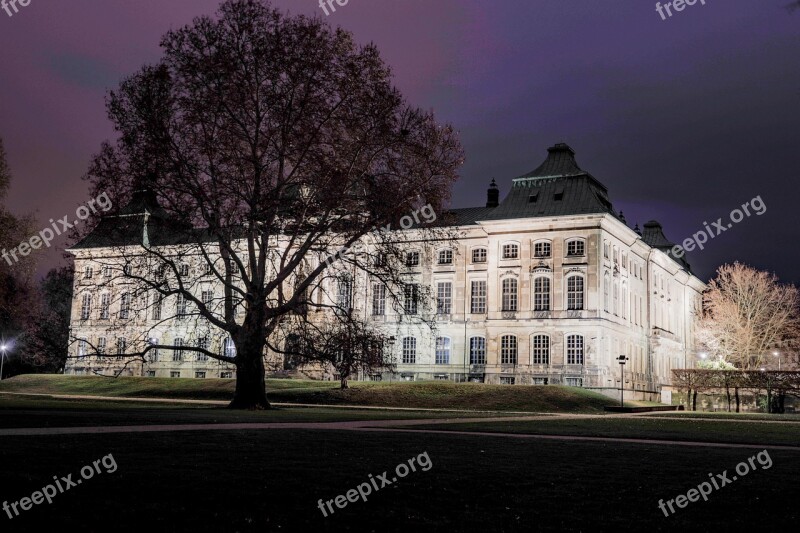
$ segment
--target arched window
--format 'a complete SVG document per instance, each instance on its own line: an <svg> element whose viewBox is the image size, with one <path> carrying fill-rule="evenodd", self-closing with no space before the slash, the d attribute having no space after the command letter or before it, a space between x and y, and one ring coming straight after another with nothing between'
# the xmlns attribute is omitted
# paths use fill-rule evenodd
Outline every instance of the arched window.
<svg viewBox="0 0 800 533"><path fill-rule="evenodd" d="M436 341L435 364L449 364L450 360L451 346L451 339L447 337L437 337Z"/></svg>
<svg viewBox="0 0 800 533"><path fill-rule="evenodd" d="M502 286L502 311L517 311L518 295L518 284L516 279L512 278L503 279Z"/></svg>
<svg viewBox="0 0 800 533"><path fill-rule="evenodd" d="M550 279L543 276L541 276L534 279L534 311L550 311Z"/></svg>
<svg viewBox="0 0 800 533"><path fill-rule="evenodd" d="M604 282L603 286L604 296L604 311L609 313L610 309L610 280L607 272L604 276Z"/></svg>
<svg viewBox="0 0 800 533"><path fill-rule="evenodd" d="M533 337L532 348L532 364L549 364L550 360L550 338L546 335L536 335Z"/></svg>
<svg viewBox="0 0 800 533"><path fill-rule="evenodd" d="M567 350L567 364L582 365L584 364L584 337L581 335L568 335L566 344Z"/></svg>
<svg viewBox="0 0 800 533"><path fill-rule="evenodd" d="M574 275L567 278L567 310L580 310L584 309L584 279L582 275Z"/></svg>
<svg viewBox="0 0 800 533"><path fill-rule="evenodd" d="M417 341L415 337L404 337L402 341L402 364L414 364L416 360L416 351Z"/></svg>
<svg viewBox="0 0 800 533"><path fill-rule="evenodd" d="M510 335L501 336L501 364L512 364L516 365L518 360L517 341L516 336Z"/></svg>
<svg viewBox="0 0 800 533"><path fill-rule="evenodd" d="M482 337L472 337L470 340L470 365L486 365L486 340Z"/></svg>

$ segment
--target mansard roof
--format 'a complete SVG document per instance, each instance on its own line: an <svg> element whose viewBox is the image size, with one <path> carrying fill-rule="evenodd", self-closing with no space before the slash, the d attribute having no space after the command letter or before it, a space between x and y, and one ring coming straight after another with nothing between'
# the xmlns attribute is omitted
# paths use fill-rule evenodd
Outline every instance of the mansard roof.
<svg viewBox="0 0 800 533"><path fill-rule="evenodd" d="M647 244L653 248L659 249L687 270L691 272L690 264L686 261L685 256L676 257L672 250L676 244L666 238L661 225L658 221L652 220L644 224L642 235L642 240Z"/></svg>

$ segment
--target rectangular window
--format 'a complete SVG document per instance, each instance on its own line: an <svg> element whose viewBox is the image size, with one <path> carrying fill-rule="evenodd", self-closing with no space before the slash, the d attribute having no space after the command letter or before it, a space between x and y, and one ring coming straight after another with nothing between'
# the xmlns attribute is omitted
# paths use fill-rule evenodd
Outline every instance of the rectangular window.
<svg viewBox="0 0 800 533"><path fill-rule="evenodd" d="M451 339L447 337L437 337L436 341L435 364L449 364L450 359L451 345Z"/></svg>
<svg viewBox="0 0 800 533"><path fill-rule="evenodd" d="M236 348L233 339L229 337L224 340L223 345L223 354L228 357L232 358L236 358Z"/></svg>
<svg viewBox="0 0 800 533"><path fill-rule="evenodd" d="M110 307L110 296L107 292L101 295L100 312L100 318L105 320L109 319L110 313L109 311Z"/></svg>
<svg viewBox="0 0 800 533"><path fill-rule="evenodd" d="M571 335L567 337L567 364L575 364L580 365L584 364L584 338L580 335Z"/></svg>
<svg viewBox="0 0 800 533"><path fill-rule="evenodd" d="M156 376L156 372L153 370L149 370L146 375L148 376L146 377L154 377Z"/></svg>
<svg viewBox="0 0 800 533"><path fill-rule="evenodd" d="M180 371L171 371L170 373L170 377L173 378L180 378Z"/></svg>
<svg viewBox="0 0 800 533"><path fill-rule="evenodd" d="M544 335L535 335L533 341L532 364L549 364L550 340L548 336Z"/></svg>
<svg viewBox="0 0 800 533"><path fill-rule="evenodd" d="M174 341L174 347L172 360L178 362L183 360L183 351L182 347L184 346L184 342L182 338L176 338Z"/></svg>
<svg viewBox="0 0 800 533"><path fill-rule="evenodd" d="M439 251L438 256L438 264L443 265L449 265L453 263L453 253L452 249L447 249Z"/></svg>
<svg viewBox="0 0 800 533"><path fill-rule="evenodd" d="M211 304L213 299L213 291L209 290L205 290L201 292L201 300L204 305L208 308Z"/></svg>
<svg viewBox="0 0 800 533"><path fill-rule="evenodd" d="M472 337L470 340L470 365L486 365L486 342L484 337Z"/></svg>
<svg viewBox="0 0 800 533"><path fill-rule="evenodd" d="M344 276L339 279L338 283L337 306L342 310L348 311L353 308L353 280L347 276Z"/></svg>
<svg viewBox="0 0 800 533"><path fill-rule="evenodd" d="M112 270L110 266L104 266L102 270L103 276L103 277L108 278L110 278L112 275Z"/></svg>
<svg viewBox="0 0 800 533"><path fill-rule="evenodd" d="M90 266L86 266L84 272L84 279L88 279L92 278L93 274L93 268Z"/></svg>
<svg viewBox="0 0 800 533"><path fill-rule="evenodd" d="M551 256L551 242L538 242L534 244L534 258L547 258Z"/></svg>
<svg viewBox="0 0 800 533"><path fill-rule="evenodd" d="M545 277L537 277L534 281L534 311L550 311L550 279Z"/></svg>
<svg viewBox="0 0 800 533"><path fill-rule="evenodd" d="M129 319L130 315L132 296L130 293L123 293L120 302L120 306L119 319Z"/></svg>
<svg viewBox="0 0 800 533"><path fill-rule="evenodd" d="M517 295L517 280L512 278L508 278L502 281L502 311L509 312L513 312L517 311L518 298Z"/></svg>
<svg viewBox="0 0 800 533"><path fill-rule="evenodd" d="M516 365L518 360L517 353L517 338L512 335L506 335L501 338L501 364L511 364Z"/></svg>
<svg viewBox="0 0 800 533"><path fill-rule="evenodd" d="M416 360L416 338L412 337L404 337L402 343L402 360L403 364L414 364Z"/></svg>
<svg viewBox="0 0 800 533"><path fill-rule="evenodd" d="M84 340L80 340L78 343L78 349L77 356L80 358L86 357L87 351L87 342Z"/></svg>
<svg viewBox="0 0 800 533"><path fill-rule="evenodd" d="M181 319L187 317L187 302L186 297L181 293L176 294L176 318Z"/></svg>
<svg viewBox="0 0 800 533"><path fill-rule="evenodd" d="M195 374L195 378L200 379L205 379L206 377L206 372L202 371L196 371Z"/></svg>
<svg viewBox="0 0 800 533"><path fill-rule="evenodd" d="M567 377L565 381L567 386L578 387L582 387L582 378L568 377Z"/></svg>
<svg viewBox="0 0 800 533"><path fill-rule="evenodd" d="M372 302L372 315L377 316L385 315L386 299L386 286L381 283L373 283Z"/></svg>
<svg viewBox="0 0 800 533"><path fill-rule="evenodd" d="M519 254L519 248L517 244L505 244L502 248L502 259L517 259Z"/></svg>
<svg viewBox="0 0 800 533"><path fill-rule="evenodd" d="M179 275L183 277L188 276L189 274L189 265L184 263L180 265L179 270Z"/></svg>
<svg viewBox="0 0 800 533"><path fill-rule="evenodd" d="M225 379L231 379L232 377L232 372L228 371L224 371L220 373L220 378Z"/></svg>
<svg viewBox="0 0 800 533"><path fill-rule="evenodd" d="M548 383L548 378L544 377L534 377L533 380L533 384L536 385L547 385Z"/></svg>
<svg viewBox="0 0 800 533"><path fill-rule="evenodd" d="M197 339L197 346L199 349L208 350L210 346L209 338L208 336L204 336ZM208 355L204 353L198 352L197 355L197 361L203 362L204 361L208 361Z"/></svg>
<svg viewBox="0 0 800 533"><path fill-rule="evenodd" d="M452 308L452 282L441 282L437 284L437 314L443 315L447 315L451 314Z"/></svg>
<svg viewBox="0 0 800 533"><path fill-rule="evenodd" d="M121 338L117 338L117 347L116 345L117 353L116 351L117 358L121 358L125 355L127 346L127 343L126 338L120 337Z"/></svg>
<svg viewBox="0 0 800 533"><path fill-rule="evenodd" d="M419 266L420 260L420 256L419 252L409 252L406 254L405 263L407 267L414 267Z"/></svg>
<svg viewBox="0 0 800 533"><path fill-rule="evenodd" d="M97 350L100 357L101 355L105 353L106 349L107 341L105 337L99 337L98 339Z"/></svg>
<svg viewBox="0 0 800 533"><path fill-rule="evenodd" d="M582 276L578 275L574 275L567 279L567 310L582 310L584 307L584 281Z"/></svg>
<svg viewBox="0 0 800 533"><path fill-rule="evenodd" d="M409 284L404 287L404 305L405 313L409 315L414 315L418 313L419 291L419 287L415 284Z"/></svg>
<svg viewBox="0 0 800 533"><path fill-rule="evenodd" d="M581 256L585 255L585 245L584 241L580 240L572 240L567 243L567 256ZM616 259L616 252L615 254L615 261Z"/></svg>
<svg viewBox="0 0 800 533"><path fill-rule="evenodd" d="M471 314L485 314L487 306L487 285L485 280L477 280L471 282Z"/></svg>
<svg viewBox="0 0 800 533"><path fill-rule="evenodd" d="M487 252L486 248L475 248L472 252L472 263L487 263Z"/></svg>
<svg viewBox="0 0 800 533"><path fill-rule="evenodd" d="M500 384L503 385L514 385L515 383L515 377L500 376Z"/></svg>
<svg viewBox="0 0 800 533"><path fill-rule="evenodd" d="M153 304L152 319L155 320L161 320L162 314L163 295L159 293L155 295Z"/></svg>
<svg viewBox="0 0 800 533"><path fill-rule="evenodd" d="M88 320L90 316L91 306L91 295L87 293L83 295L82 299L81 308L81 320Z"/></svg>

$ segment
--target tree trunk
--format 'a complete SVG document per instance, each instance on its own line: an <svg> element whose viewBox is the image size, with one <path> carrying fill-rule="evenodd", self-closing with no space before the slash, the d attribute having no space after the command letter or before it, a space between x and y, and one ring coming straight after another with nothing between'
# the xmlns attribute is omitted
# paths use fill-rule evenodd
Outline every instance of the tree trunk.
<svg viewBox="0 0 800 533"><path fill-rule="evenodd" d="M735 394L735 401L736 407L735 412L738 413L740 412L740 402L739 389L740 388L736 387L734 388Z"/></svg>
<svg viewBox="0 0 800 533"><path fill-rule="evenodd" d="M342 390L347 389L349 388L348 381L348 377L346 376L342 376L340 380Z"/></svg>
<svg viewBox="0 0 800 533"><path fill-rule="evenodd" d="M731 412L731 395L729 386L726 383L726 387L727 407L727 412Z"/></svg>
<svg viewBox="0 0 800 533"><path fill-rule="evenodd" d="M237 343L236 365L237 369L235 396L227 408L234 409L263 410L271 407L267 399L265 384L265 371L263 355L263 343L244 340Z"/></svg>
<svg viewBox="0 0 800 533"><path fill-rule="evenodd" d="M693 392L692 401L692 410L694 411L698 410L696 409L697 397L697 391L696 388Z"/></svg>

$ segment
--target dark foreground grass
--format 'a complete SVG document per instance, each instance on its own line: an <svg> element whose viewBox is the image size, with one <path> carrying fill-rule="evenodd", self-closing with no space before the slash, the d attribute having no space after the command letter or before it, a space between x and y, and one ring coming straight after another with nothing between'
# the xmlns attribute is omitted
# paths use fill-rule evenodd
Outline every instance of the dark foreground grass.
<svg viewBox="0 0 800 533"><path fill-rule="evenodd" d="M588 436L690 441L751 444L775 444L800 446L800 424L763 424L748 422L707 421L703 420L632 417L617 418L613 417L586 419L556 419L552 420L483 422L447 424L429 424L422 426L402 426L407 429L432 429L452 431L469 431L531 434Z"/></svg>
<svg viewBox="0 0 800 533"><path fill-rule="evenodd" d="M800 422L800 414L787 414L745 413L711 412L673 412L669 413L655 412L646 416L652 417L677 418L700 418L726 420L750 420L780 422Z"/></svg>
<svg viewBox="0 0 800 533"><path fill-rule="evenodd" d="M430 411L396 411L372 409L319 408L309 407L286 407L263 411L234 411L218 407L207 407L185 404L162 404L127 402L103 402L99 401L14 397L0 394L0 428L61 427L179 424L296 422L326 422L398 419L452 418L498 416L498 413L469 413L455 412L441 413Z"/></svg>
<svg viewBox="0 0 800 533"><path fill-rule="evenodd" d="M708 479L708 473L731 472L737 463L756 453L747 450L694 448L612 443L548 442L475 436L295 430L275 430L0 438L0 501L17 501L51 482L54 476L78 475L81 467L112 453L118 470L98 475L11 520L0 514L3 531L284 532L367 532L650 531L764 531L789 529L800 517L794 501L800 496L796 480L800 472L800 452L770 451L773 468L755 471L669 517L658 510L658 500L674 498ZM429 472L417 471L369 496L368 502L350 503L325 519L317 507L318 499L331 499L388 470L390 481L397 464L426 452L433 465Z"/></svg>
<svg viewBox="0 0 800 533"><path fill-rule="evenodd" d="M340 390L337 383L306 380L274 380L266 380L269 399L274 402L338 405L346 405L510 411L601 413L606 405L617 405L613 399L581 388L556 386L508 386L465 383L418 382L414 383L352 382L350 389ZM181 379L126 377L114 378L94 376L24 375L0 382L0 392L15 392L157 398L231 400L234 388L234 380L216 379Z"/></svg>

